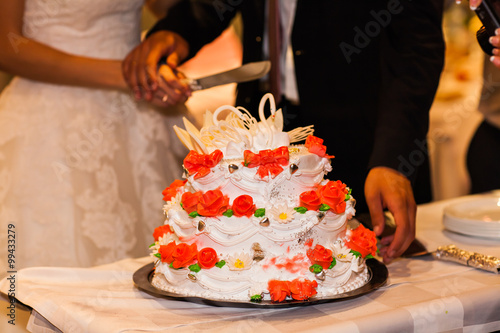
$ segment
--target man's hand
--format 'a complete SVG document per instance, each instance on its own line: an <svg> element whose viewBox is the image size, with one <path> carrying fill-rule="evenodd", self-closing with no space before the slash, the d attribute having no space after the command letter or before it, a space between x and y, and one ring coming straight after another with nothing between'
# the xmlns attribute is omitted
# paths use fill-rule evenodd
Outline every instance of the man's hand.
<svg viewBox="0 0 500 333"><path fill-rule="evenodd" d="M385 263L389 263L395 258L400 256L408 247L415 237L415 227L416 211L417 207L414 198L410 182L405 176L395 170L385 167L374 167L368 174L365 185L365 195L374 229L374 231L378 236L382 234L385 224L385 219L383 210L386 208L391 212L394 217L396 225L396 230L394 234L381 239L382 245L389 245L381 249L381 254Z"/></svg>
<svg viewBox="0 0 500 333"><path fill-rule="evenodd" d="M143 98L150 102L154 97L154 93L161 85L160 81L161 79L158 73L158 62L162 57L166 57L167 68L162 68L162 79L166 86L164 90L170 105L176 104L186 100L191 93L187 84L181 81L182 76L178 75L177 67L187 56L189 51L189 47L186 41L179 35L170 31L159 31L154 33L145 40L133 50L124 60L122 66L123 75L128 85L132 90L136 99L139 100Z"/></svg>

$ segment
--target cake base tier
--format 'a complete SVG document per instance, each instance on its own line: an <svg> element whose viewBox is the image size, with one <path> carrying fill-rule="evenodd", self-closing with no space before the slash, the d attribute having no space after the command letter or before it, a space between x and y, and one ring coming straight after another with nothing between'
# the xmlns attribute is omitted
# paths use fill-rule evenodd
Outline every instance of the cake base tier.
<svg viewBox="0 0 500 333"><path fill-rule="evenodd" d="M260 308L281 308L312 305L340 301L358 297L378 289L386 283L388 276L388 269L384 264L375 259L368 259L366 263L368 270L368 282L361 287L351 291L326 297L313 297L305 301L301 301L291 300L278 303L265 300L260 302L242 301L233 301L203 298L201 297L187 296L161 290L153 286L151 282L154 275L154 264L152 263L145 265L135 272L133 276L133 281L139 289L153 296L166 298L171 300L184 301L207 305L227 307Z"/></svg>

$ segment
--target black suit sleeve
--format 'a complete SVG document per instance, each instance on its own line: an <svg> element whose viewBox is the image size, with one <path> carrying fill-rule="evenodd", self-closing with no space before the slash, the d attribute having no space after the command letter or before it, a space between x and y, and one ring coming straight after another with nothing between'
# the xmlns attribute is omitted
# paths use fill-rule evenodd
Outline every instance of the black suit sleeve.
<svg viewBox="0 0 500 333"><path fill-rule="evenodd" d="M165 17L157 22L153 28L148 32L148 36L157 31L164 30L169 30L177 33L189 42L190 49L188 59L194 56L202 47L215 39L228 27L238 10L238 6L233 5L234 1L228 0L183 0L170 9Z"/></svg>
<svg viewBox="0 0 500 333"><path fill-rule="evenodd" d="M380 166L386 166L398 170L412 180L415 178L417 169L424 160L427 153L426 144L426 136L429 124L429 111L435 95L444 62L444 44L442 32L442 14L443 6L442 1L432 0L400 0L401 12L391 16L391 21L382 39L381 58L382 80L379 109L379 114L376 125L373 151L369 163L369 168Z"/></svg>

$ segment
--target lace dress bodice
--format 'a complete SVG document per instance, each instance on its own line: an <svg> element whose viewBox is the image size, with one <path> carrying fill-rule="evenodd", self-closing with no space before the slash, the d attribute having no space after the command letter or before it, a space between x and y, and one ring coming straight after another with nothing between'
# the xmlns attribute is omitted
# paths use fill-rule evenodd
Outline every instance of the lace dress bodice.
<svg viewBox="0 0 500 333"><path fill-rule="evenodd" d="M143 0L26 0L23 29L23 34L28 37L51 46L55 48L72 54L105 59L123 59L130 50L140 42L140 17Z"/></svg>

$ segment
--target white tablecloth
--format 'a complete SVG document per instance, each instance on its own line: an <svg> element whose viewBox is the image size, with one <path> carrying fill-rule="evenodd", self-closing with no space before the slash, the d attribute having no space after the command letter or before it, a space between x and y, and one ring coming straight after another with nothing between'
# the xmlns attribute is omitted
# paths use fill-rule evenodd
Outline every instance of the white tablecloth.
<svg viewBox="0 0 500 333"><path fill-rule="evenodd" d="M445 331L462 332L488 332L500 329L500 275L481 271L453 263L437 261L428 256L414 259L399 259L389 265L389 279L387 285L369 294L353 299L319 305L280 309L259 309L215 307L153 297L137 289L132 280L133 272L150 262L149 258L129 259L106 265L87 269L79 268L28 268L17 272L16 298L34 309L27 328L34 332L60 331L67 332L154 332L174 330L178 332L304 332L427 332ZM457 235L443 230L442 223L442 208L451 202L469 199L461 198L419 206L417 221L417 237L432 251L440 245L455 244L464 249L500 257L500 240L488 240ZM0 290L5 294L9 287L8 280L0 281Z"/></svg>

